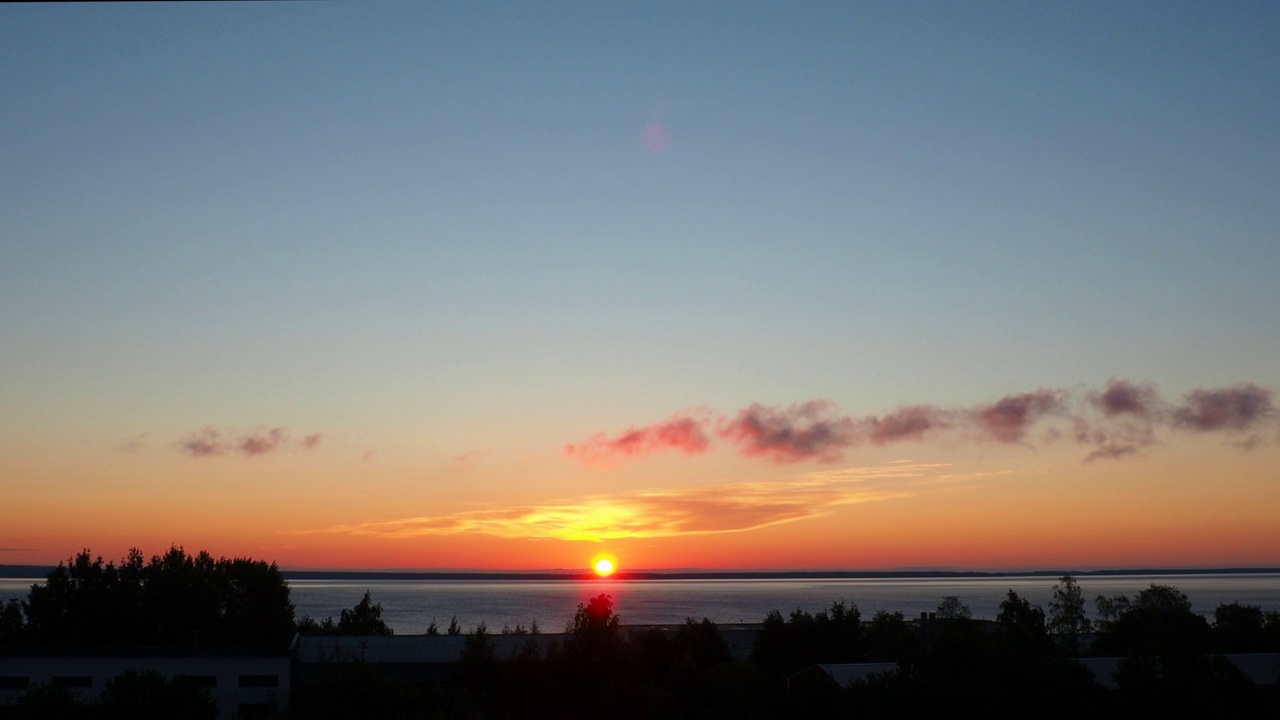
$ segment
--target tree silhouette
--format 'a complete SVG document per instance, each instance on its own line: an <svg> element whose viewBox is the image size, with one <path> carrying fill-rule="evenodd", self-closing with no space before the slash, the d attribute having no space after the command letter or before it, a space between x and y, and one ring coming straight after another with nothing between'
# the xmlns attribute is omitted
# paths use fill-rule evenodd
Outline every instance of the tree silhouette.
<svg viewBox="0 0 1280 720"><path fill-rule="evenodd" d="M970 608L961 602L957 595L950 595L944 597L937 608L936 614L938 619L947 620L967 620L971 618L972 614Z"/></svg>
<svg viewBox="0 0 1280 720"><path fill-rule="evenodd" d="M879 661L901 661L918 654L920 650L920 636L907 622L902 611L889 612L880 609L865 626L865 651L867 659Z"/></svg>
<svg viewBox="0 0 1280 720"><path fill-rule="evenodd" d="M388 636L394 633L381 618L383 609L380 603L374 604L371 599L371 592L366 590L361 600L350 610L345 609L341 611L338 627L340 633L350 635L369 635Z"/></svg>
<svg viewBox="0 0 1280 720"><path fill-rule="evenodd" d="M1273 650L1269 645L1266 633L1266 616L1259 606L1232 603L1219 605L1214 612L1213 632L1215 648L1220 652L1251 653Z"/></svg>
<svg viewBox="0 0 1280 720"><path fill-rule="evenodd" d="M192 556L176 545L146 562L136 547L117 565L83 551L51 571L43 584L33 585L27 600L21 607L25 622L16 632L22 642L62 645L286 645L294 633L294 608L289 598L289 589L276 565L244 558L215 560L207 551ZM2 614L4 633L14 633L12 611L8 606Z"/></svg>
<svg viewBox="0 0 1280 720"><path fill-rule="evenodd" d="M620 630L620 620L613 612L612 598L607 594L601 594L592 598L585 604L580 604L566 629L565 651L570 660L590 665L605 666L615 663L621 651L623 641Z"/></svg>
<svg viewBox="0 0 1280 720"><path fill-rule="evenodd" d="M1095 607L1097 619L1093 625L1097 631L1104 633L1109 632L1117 620L1129 609L1131 602L1125 594L1117 594L1110 597L1098 595L1095 600Z"/></svg>
<svg viewBox="0 0 1280 720"><path fill-rule="evenodd" d="M381 604L372 602L370 591L366 590L362 598L353 608L341 610L339 620L335 623L331 616L319 621L309 617L304 617L298 621L297 625L299 633L326 635L361 635L388 636L393 635L393 631L381 618L383 611Z"/></svg>
<svg viewBox="0 0 1280 720"><path fill-rule="evenodd" d="M1005 600L1000 604L1000 612L997 617L997 622L1008 631L1027 636L1042 636L1046 630L1045 613L1037 606L1032 606L1029 601L1020 597L1014 590L1009 589Z"/></svg>
<svg viewBox="0 0 1280 720"><path fill-rule="evenodd" d="M1089 632L1091 625L1086 613L1084 595L1075 579L1070 575L1063 575L1053 589L1048 614L1047 629L1052 633L1075 635Z"/></svg>
<svg viewBox="0 0 1280 720"><path fill-rule="evenodd" d="M778 611L768 613L758 634L751 655L752 661L771 676L784 676L816 663L839 663L854 662L862 657L862 625L859 611L856 605L846 605L842 600L814 615L797 608L786 621Z"/></svg>

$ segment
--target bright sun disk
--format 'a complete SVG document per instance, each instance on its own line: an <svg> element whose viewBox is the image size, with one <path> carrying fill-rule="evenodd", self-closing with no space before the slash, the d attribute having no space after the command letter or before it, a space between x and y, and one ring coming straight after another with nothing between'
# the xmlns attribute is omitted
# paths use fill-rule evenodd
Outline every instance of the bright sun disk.
<svg viewBox="0 0 1280 720"><path fill-rule="evenodd" d="M613 573L615 569L614 563L609 558L601 558L596 561L594 565L594 570L597 575L603 577L607 576Z"/></svg>

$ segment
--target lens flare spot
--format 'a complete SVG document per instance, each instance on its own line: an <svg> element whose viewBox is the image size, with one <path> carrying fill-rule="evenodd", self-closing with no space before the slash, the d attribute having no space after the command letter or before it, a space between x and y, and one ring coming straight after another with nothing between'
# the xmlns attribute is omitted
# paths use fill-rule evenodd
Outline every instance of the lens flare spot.
<svg viewBox="0 0 1280 720"><path fill-rule="evenodd" d="M663 154L668 148L671 140L669 131L666 125L661 122L652 122L646 126L643 135L643 143L647 152L651 154Z"/></svg>

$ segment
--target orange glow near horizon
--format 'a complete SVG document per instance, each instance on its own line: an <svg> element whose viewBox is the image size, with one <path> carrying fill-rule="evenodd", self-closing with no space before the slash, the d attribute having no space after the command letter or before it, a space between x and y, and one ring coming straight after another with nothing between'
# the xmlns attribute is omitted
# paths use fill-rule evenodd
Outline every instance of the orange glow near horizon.
<svg viewBox="0 0 1280 720"><path fill-rule="evenodd" d="M0 540L0 564L55 565L84 549L118 563L134 545L149 557L176 545L222 557L250 557L277 563L286 570L384 569L583 572L616 579L621 556L632 570L885 570L924 569L999 570L1278 566L1280 485L1275 482L1280 446L1263 445L1244 455L1235 446L1191 441L1123 462L1081 464L1074 444L1061 443L1028 457L1023 450L992 446L980 457L936 449L900 463L888 452L870 448L860 465L791 467L715 465L724 458L702 457L696 473L680 475L680 458L657 459L663 474L619 470L616 487L602 489L592 469L575 469L563 488L541 491L500 485L508 475L547 482L538 463L469 470L496 493L482 503L428 497L403 471L370 469L386 495L361 496L361 486L346 481L356 470L301 455L280 469L261 459L258 474L246 474L239 464L185 463L163 457L150 466L141 455L112 456L96 465L100 484L72 492L74 477L14 467L16 455L0 456L0 471L30 479L6 489L5 534ZM169 490L130 497L119 491L129 483ZM86 450L69 451L77 467L94 461ZM164 484L179 473L193 474L198 483ZM326 492L308 496L303 481L321 485ZM596 573L601 558L614 566L610 575Z"/></svg>

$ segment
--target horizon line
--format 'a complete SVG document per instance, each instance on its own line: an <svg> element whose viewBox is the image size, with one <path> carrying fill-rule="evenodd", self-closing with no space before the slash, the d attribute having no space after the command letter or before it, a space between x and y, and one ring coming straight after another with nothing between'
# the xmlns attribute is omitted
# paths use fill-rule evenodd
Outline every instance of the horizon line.
<svg viewBox="0 0 1280 720"><path fill-rule="evenodd" d="M1082 576L1236 574L1280 573L1280 566L1148 567L1073 569L967 569L951 567L930 567L879 569L776 569L656 568L624 570L602 577L587 569L551 568L526 570L506 569L442 568L429 569L411 568L326 568L277 566L285 579L320 579L324 578L381 579L570 580L606 581L664 579L776 579L801 578L811 579L947 577L1041 577ZM0 564L0 579L40 579L58 565L28 564Z"/></svg>
<svg viewBox="0 0 1280 720"><path fill-rule="evenodd" d="M982 577L1043 576L1174 575L1280 573L1280 566L1227 566L1221 567L1138 567L1129 568L972 570L959 568L901 568L880 570L836 569L776 569L650 568L620 570L603 578L586 569L492 570L476 569L379 569L357 568L349 569L281 568L282 574L300 579L326 577L359 576L368 577L389 576L436 578L515 579L527 578L586 579L605 581L616 580L668 579L738 579L932 577Z"/></svg>

